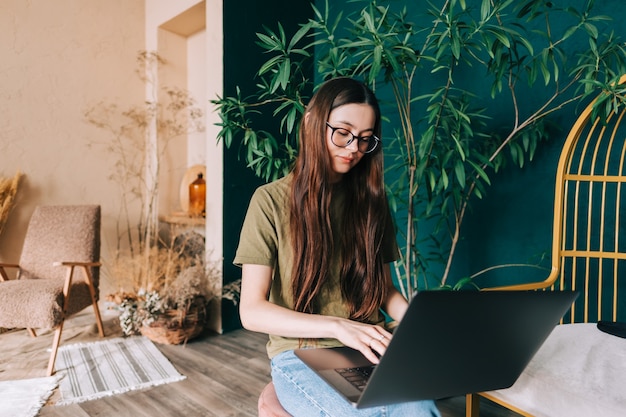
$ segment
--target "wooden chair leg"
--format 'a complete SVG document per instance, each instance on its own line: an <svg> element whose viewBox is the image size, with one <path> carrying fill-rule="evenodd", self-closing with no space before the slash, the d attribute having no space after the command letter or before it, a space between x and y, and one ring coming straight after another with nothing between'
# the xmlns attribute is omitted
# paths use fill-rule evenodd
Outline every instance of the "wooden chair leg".
<svg viewBox="0 0 626 417"><path fill-rule="evenodd" d="M58 328L56 329L54 337L52 346L51 353L47 370L47 376L52 376L54 373L55 363L59 346L60 344L63 327L64 322L62 321Z"/></svg>
<svg viewBox="0 0 626 417"><path fill-rule="evenodd" d="M86 274L87 282L91 297L99 333L100 337L104 337L104 329L100 313L98 306L96 294L91 275L89 270L89 266L83 265ZM64 318L57 328L54 336L51 354L47 370L47 375L50 376L54 374L55 363L61 339L64 322ZM68 269L63 289L64 301L62 315L65 317L70 295L71 286L74 269L76 265L68 264Z"/></svg>
<svg viewBox="0 0 626 417"><path fill-rule="evenodd" d="M471 393L466 395L466 417L479 417L480 401L480 396L475 393Z"/></svg>
<svg viewBox="0 0 626 417"><path fill-rule="evenodd" d="M70 295L71 285L72 280L74 271L74 265L69 265L67 271L63 289L63 295L64 299L63 302L62 317L61 322L57 328L55 332L51 353L47 370L47 376L50 376L54 374L55 370L54 370L56 358L61 339L63 327Z"/></svg>
<svg viewBox="0 0 626 417"><path fill-rule="evenodd" d="M98 328L100 338L105 336L104 329L99 309L98 304L96 300L94 300L93 304L95 316L96 316L96 321Z"/></svg>
<svg viewBox="0 0 626 417"><path fill-rule="evenodd" d="M104 330L101 315L99 310L95 288L93 284L93 281L89 267L84 267L84 271L86 275L88 287L90 292L91 297L95 315L100 337L105 337Z"/></svg>

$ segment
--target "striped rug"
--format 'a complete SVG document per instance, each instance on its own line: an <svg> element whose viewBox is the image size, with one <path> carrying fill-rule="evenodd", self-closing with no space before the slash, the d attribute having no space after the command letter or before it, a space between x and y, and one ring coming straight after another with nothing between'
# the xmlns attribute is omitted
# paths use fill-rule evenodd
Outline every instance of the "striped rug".
<svg viewBox="0 0 626 417"><path fill-rule="evenodd" d="M65 375L60 384L61 399L55 405L63 405L91 400L112 395L178 381L185 379L149 339L141 336L134 336L126 338L118 338L85 344L66 345L59 348L59 353L56 364L57 372Z"/></svg>

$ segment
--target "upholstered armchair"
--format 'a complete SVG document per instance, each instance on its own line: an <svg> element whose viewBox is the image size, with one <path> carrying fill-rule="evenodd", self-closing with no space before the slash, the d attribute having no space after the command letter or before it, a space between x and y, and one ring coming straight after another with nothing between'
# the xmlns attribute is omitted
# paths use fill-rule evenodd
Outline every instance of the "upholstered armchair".
<svg viewBox="0 0 626 417"><path fill-rule="evenodd" d="M36 336L35 329L55 329L52 350L47 370L47 375L52 375L65 319L89 306L93 305L100 336L105 336L97 302L99 282L100 232L100 205L87 206L41 206L36 208L30 220L18 264L0 264L0 327L9 328L27 328L32 336ZM17 268L16 279L9 279L8 268Z"/></svg>

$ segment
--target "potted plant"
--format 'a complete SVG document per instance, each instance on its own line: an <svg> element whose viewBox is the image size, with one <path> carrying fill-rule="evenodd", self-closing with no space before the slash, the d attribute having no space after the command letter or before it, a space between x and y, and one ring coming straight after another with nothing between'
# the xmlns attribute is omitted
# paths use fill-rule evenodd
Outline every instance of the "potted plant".
<svg viewBox="0 0 626 417"><path fill-rule="evenodd" d="M537 149L546 140L550 118L572 104L596 95L597 89L614 90L614 82L626 69L626 55L622 41L601 27L609 18L594 13L594 2L562 8L543 0L514 1L508 0L441 0L412 6L406 2L359 0L351 2L351 12L331 8L327 0L323 9L312 5L314 17L289 37L280 23L258 34L258 45L269 57L258 71L258 90L213 99L221 118L219 138L228 147L237 146L255 174L268 181L286 174L297 149L297 123L316 84L333 76L352 76L365 80L387 104L383 109L393 127L386 146L388 193L399 227L402 258L396 265L397 284L409 299L418 288L472 285L472 277L449 283L450 270L461 235L461 230L470 202L485 195L494 175L507 165L523 166L531 161ZM257 113L277 117L279 135L255 127L254 120ZM608 114L620 101L608 99L596 110ZM569 46L578 43L589 45L569 58ZM530 105L521 99L532 91L538 99ZM507 98L507 114L493 101ZM495 130L493 119L508 119Z"/></svg>
<svg viewBox="0 0 626 417"><path fill-rule="evenodd" d="M185 343L199 335L204 329L207 317L207 304L216 297L217 291L210 289L216 282L216 277L221 279L221 275L217 267L207 269L202 262L198 262L182 269L171 282L159 288L153 288L149 290L141 289L135 293L122 295L119 301L120 325L125 335L141 334L158 343L171 344Z"/></svg>

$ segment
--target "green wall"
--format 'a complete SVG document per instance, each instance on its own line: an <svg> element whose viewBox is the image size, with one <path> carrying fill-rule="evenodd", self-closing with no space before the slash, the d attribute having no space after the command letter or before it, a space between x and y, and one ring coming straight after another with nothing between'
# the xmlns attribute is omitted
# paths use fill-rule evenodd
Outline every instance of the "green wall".
<svg viewBox="0 0 626 417"><path fill-rule="evenodd" d="M288 0L227 0L223 6L224 48L224 96L234 96L238 85L244 96L255 89L257 71L266 58L256 43L256 33L263 31L263 25L275 29L277 22L281 22L289 35L294 33L301 22L306 22L312 14L309 2ZM252 173L238 157L237 148L224 149L224 217L223 221L224 233L224 270L225 284L241 277L241 270L232 263L239 240L239 234L251 195L256 188L263 182ZM236 309L228 303L224 303L223 320L223 327L226 331L240 326ZM260 119L262 129L269 129L276 124L271 122L271 115L262 115L268 119L267 128Z"/></svg>
<svg viewBox="0 0 626 417"><path fill-rule="evenodd" d="M449 283L492 266L508 264L540 264L545 268L549 267L555 171L561 147L571 126L585 105L578 103L566 108L549 119L551 123L549 141L542 143L533 161L521 169L511 164L500 172L492 175L492 185L483 199L473 201L469 212L465 217L461 238L453 263ZM496 270L480 276L475 282L482 287L486 287L521 282L543 280L549 271L545 269L515 267ZM514 116L510 96L503 94L494 102L488 97L476 97L481 106L487 106L492 119L490 124L494 131L511 128ZM602 22L597 25L605 31L613 31L622 39L626 39L626 26L621 23L626 13L623 9L621 0L597 0L594 9L599 14L610 16L613 20L603 27ZM403 0L391 1L378 3L390 4L394 7L405 5L416 22L423 26L429 25L432 18L426 15L427 2ZM522 111L528 112L552 93L539 84L534 90L519 95ZM481 88L481 83L486 83L481 67L464 67L461 72L465 75L460 82L476 91L489 91L489 87ZM581 9L586 0L556 0L551 2L556 7L572 6ZM331 1L333 10L353 10L355 6L348 0ZM588 47L585 42L573 42L567 58L575 61L577 51ZM419 83L415 96L423 94L430 86ZM378 85L377 94L384 106L386 92ZM480 7L482 0L466 0L468 7ZM383 128L383 142L386 131L391 133L394 119ZM551 21L553 28L564 28L564 22ZM325 0L316 0L317 8L324 9ZM390 107L389 114L396 113ZM444 1L434 1L436 5ZM416 120L422 116L415 114Z"/></svg>
<svg viewBox="0 0 626 417"><path fill-rule="evenodd" d="M453 266L452 279L463 277L494 265L528 263L535 263L544 255L549 256L551 232L554 177L560 149L569 129L582 107L571 106L552 119L554 126L550 140L540 147L533 162L521 169L510 166L492 177L492 185L483 199L474 201L465 221L461 243ZM283 24L288 34L292 33L313 14L309 3L304 1L274 0L261 2L250 0L224 1L224 95L235 94L235 87L239 86L244 94L254 89L256 69L266 60L256 42L255 33L263 30L264 25L275 30L278 21ZM237 148L224 150L224 267L226 282L240 278L240 269L232 265L241 226L252 192L261 183L237 156ZM506 269L482 276L477 282L483 287L509 283L543 279L548 272L535 269ZM626 14L623 10L621 0L596 1L596 10L612 17L613 21L607 29L626 39L626 25L620 24ZM494 129L512 122L511 104L503 97L502 101L490 104L497 108ZM392 0L392 4L404 3L417 15L423 15L425 2ZM236 309L224 313L224 329L239 326ZM524 96L525 104L531 106L546 92L539 89ZM466 83L481 83L481 74L468 67ZM333 9L354 7L348 0L332 0ZM581 5L585 0L565 1L553 0L554 5ZM323 10L325 0L316 0L317 7ZM481 0L467 0L468 4L479 4ZM585 48L584 43L575 48ZM571 53L572 60L575 54L574 49ZM263 115L270 120L271 115Z"/></svg>
<svg viewBox="0 0 626 417"><path fill-rule="evenodd" d="M549 141L542 143L533 161L521 169L511 165L492 177L492 184L485 199L473 201L472 210L467 217L458 256L453 269L457 277L475 273L491 266L509 264L540 264L544 267L549 268L551 258L552 224L555 175L561 148L572 125L587 103L576 103L549 118L551 125ZM476 282L483 287L487 287L513 283L543 280L548 276L550 270L531 268L505 268L482 275ZM622 0L603 0L595 2L594 10L599 14L610 16L613 20L604 26L597 25L606 32L613 31L619 38L626 39L626 27L621 23L626 15ZM549 93L540 86L524 95L522 105L528 109ZM506 100L496 104L504 110L497 118L512 122L511 105ZM575 60L577 51L587 48L587 43L577 42L569 50L568 59ZM551 2L556 6L565 7L569 5L578 7L587 1L581 0L567 1L560 0ZM560 22L551 22L558 28Z"/></svg>

